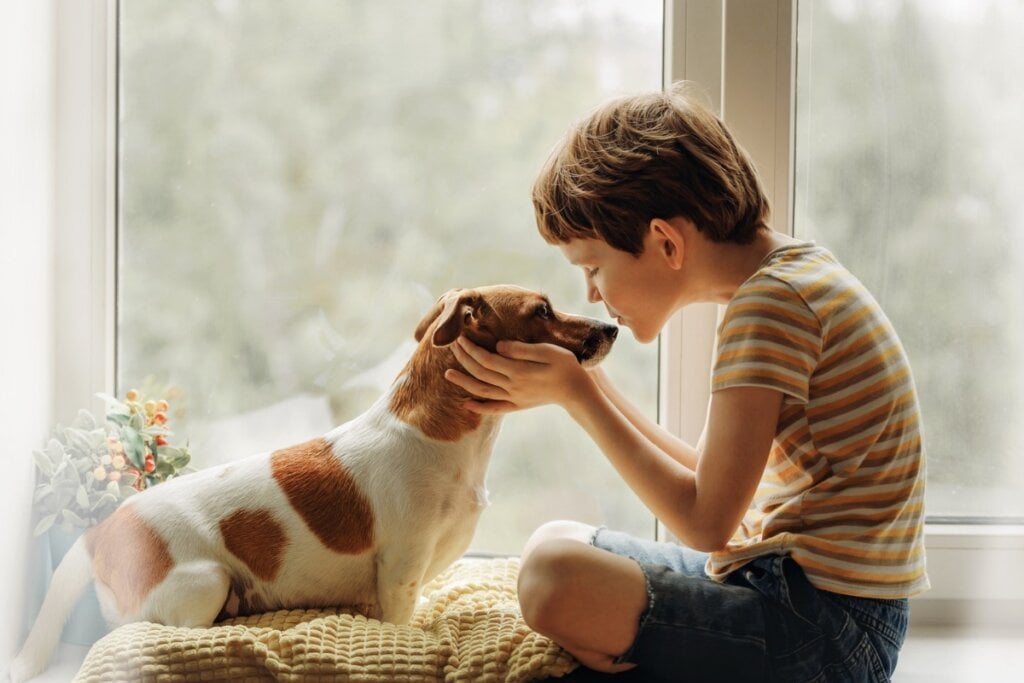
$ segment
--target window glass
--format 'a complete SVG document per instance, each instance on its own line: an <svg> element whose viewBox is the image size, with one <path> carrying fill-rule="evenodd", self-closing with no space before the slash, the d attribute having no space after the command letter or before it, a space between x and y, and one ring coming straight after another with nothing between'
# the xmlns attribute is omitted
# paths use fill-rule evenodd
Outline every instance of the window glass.
<svg viewBox="0 0 1024 683"><path fill-rule="evenodd" d="M922 403L929 474L927 509L932 521L1024 517L1024 361L1024 221L1020 208L1020 189L1024 184L1024 90L1018 85L1024 69L1024 44L1020 39L1024 4L997 0L892 1L804 0L798 8L795 228L798 236L818 241L831 249L871 289L894 322L909 353Z"/></svg>
<svg viewBox="0 0 1024 683"><path fill-rule="evenodd" d="M604 307L586 304L582 278L535 230L529 191L536 171L570 122L606 98L661 85L661 0L631 2L558 0L346 1L134 0L120 4L118 386L170 397L175 437L188 438L198 468L280 447L319 434L365 410L390 384L411 353L415 324L440 294L450 288L510 282L548 292L557 308L601 317ZM516 553L531 530L547 519L568 517L652 536L654 521L580 429L560 409L544 408L506 417L488 476L492 507L484 513L473 547L480 551ZM657 350L623 334L607 365L614 379L650 416L656 412Z"/></svg>

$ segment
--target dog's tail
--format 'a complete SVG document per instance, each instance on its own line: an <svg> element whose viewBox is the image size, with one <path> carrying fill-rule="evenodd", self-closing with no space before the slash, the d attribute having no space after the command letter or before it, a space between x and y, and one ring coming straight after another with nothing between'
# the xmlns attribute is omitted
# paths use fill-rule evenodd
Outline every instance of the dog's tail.
<svg viewBox="0 0 1024 683"><path fill-rule="evenodd" d="M12 683L20 683L41 673L46 667L58 643L65 624L72 610L93 578L92 563L83 535L70 548L54 572L53 577L37 618L21 651L11 664L9 672Z"/></svg>

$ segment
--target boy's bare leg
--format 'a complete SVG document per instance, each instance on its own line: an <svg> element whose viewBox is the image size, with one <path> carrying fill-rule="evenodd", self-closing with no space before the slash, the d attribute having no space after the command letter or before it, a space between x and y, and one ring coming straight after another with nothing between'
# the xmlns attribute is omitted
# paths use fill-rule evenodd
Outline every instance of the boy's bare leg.
<svg viewBox="0 0 1024 683"><path fill-rule="evenodd" d="M530 627L555 641L587 667L604 672L619 672L632 668L634 664L616 664L613 660L628 650L636 637L640 617L647 605L646 580L638 564L632 560L591 546L594 527L574 522L553 522L543 526L531 537L524 548L518 586L519 598L524 618Z"/></svg>

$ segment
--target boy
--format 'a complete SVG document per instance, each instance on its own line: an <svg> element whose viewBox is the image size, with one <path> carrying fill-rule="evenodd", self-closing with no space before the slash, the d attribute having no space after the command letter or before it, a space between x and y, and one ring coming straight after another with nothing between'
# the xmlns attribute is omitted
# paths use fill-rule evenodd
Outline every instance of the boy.
<svg viewBox="0 0 1024 683"><path fill-rule="evenodd" d="M693 301L723 303L707 425L697 447L684 443L638 413L599 369L585 370L565 351L552 346L502 342L494 355L462 338L455 351L466 372L449 371L449 379L480 399L468 402L478 412L512 411L547 403L558 403L587 431L631 488L682 544L655 543L569 521L543 525L524 547L519 583L521 609L530 626L561 644L588 668L613 674L635 668L636 680L739 681L884 681L890 678L907 629L908 597L928 589L923 543L924 462L918 404L906 355L890 323L866 289L823 248L772 231L768 203L752 163L722 123L679 84L668 91L620 99L601 107L569 131L548 160L532 190L540 233L584 273L589 300L599 302L641 342L651 342L674 312Z"/></svg>

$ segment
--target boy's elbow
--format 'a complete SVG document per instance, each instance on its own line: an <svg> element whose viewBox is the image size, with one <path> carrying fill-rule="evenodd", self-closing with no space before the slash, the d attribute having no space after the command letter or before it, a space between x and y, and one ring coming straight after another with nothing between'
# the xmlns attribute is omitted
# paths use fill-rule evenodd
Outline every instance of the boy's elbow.
<svg viewBox="0 0 1024 683"><path fill-rule="evenodd" d="M734 529L725 530L716 527L716 525L699 523L695 525L690 525L685 531L681 528L679 533L670 527L670 531L688 547L699 552L710 553L722 550L726 547L733 535Z"/></svg>
<svg viewBox="0 0 1024 683"><path fill-rule="evenodd" d="M731 537L731 534L727 535L717 534L705 532L698 535L692 544L688 544L692 549L700 552L709 553L716 552L724 549L727 545Z"/></svg>

